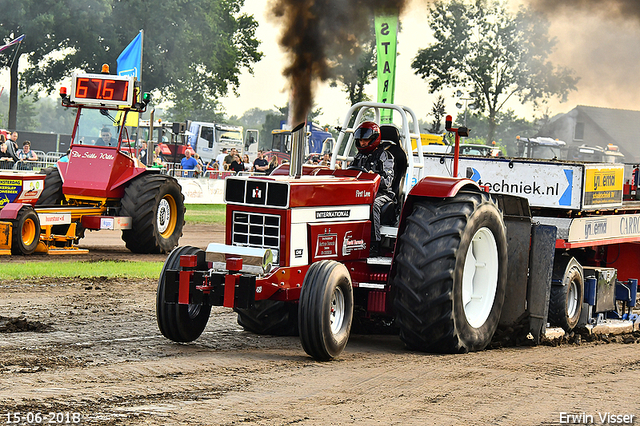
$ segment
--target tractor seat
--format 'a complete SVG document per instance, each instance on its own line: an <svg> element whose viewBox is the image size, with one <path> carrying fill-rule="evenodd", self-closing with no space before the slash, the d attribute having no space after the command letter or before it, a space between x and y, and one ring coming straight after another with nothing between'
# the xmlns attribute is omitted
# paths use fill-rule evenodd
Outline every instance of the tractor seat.
<svg viewBox="0 0 640 426"><path fill-rule="evenodd" d="M400 212L400 208L403 200L403 189L405 176L408 165L408 158L406 153L400 143L400 137L398 128L393 125L380 125L382 145L394 158L394 178L392 182L391 189L396 195L396 201L387 203L381 208L381 224L386 225L395 225Z"/></svg>

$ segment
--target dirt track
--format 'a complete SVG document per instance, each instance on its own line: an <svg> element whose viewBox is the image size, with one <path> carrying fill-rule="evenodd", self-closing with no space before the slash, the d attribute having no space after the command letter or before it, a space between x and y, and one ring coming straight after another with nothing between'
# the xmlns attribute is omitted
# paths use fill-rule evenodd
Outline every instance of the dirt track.
<svg viewBox="0 0 640 426"><path fill-rule="evenodd" d="M344 354L335 362L317 363L305 355L297 338L265 337L243 332L230 309L214 308L205 333L193 344L174 344L160 336L155 321L155 282L150 280L44 280L0 282L0 334L0 424L7 424L8 412L42 412L49 420L49 413L81 413L81 424L119 425L160 424L221 425L245 424L250 425L523 425L562 424L561 413L591 415L595 424L601 424L599 414L634 415L634 424L640 424L637 390L640 383L640 336L621 337L601 342L504 348L463 355L432 355L406 351L397 336L352 336ZM139 258L128 253L119 239L96 233L82 242L91 249L90 259ZM221 227L188 227L180 245L205 246L207 242L223 240ZM25 260L1 258L0 262ZM165 256L148 257L160 260Z"/></svg>

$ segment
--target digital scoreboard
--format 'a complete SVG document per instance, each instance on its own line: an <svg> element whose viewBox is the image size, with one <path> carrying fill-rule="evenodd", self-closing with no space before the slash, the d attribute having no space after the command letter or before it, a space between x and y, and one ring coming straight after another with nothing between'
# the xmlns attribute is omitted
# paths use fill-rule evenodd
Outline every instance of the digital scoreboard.
<svg viewBox="0 0 640 426"><path fill-rule="evenodd" d="M134 85L135 77L131 76L121 76L101 74L73 74L70 98L72 102L83 104L101 104L107 106L132 106L134 99Z"/></svg>

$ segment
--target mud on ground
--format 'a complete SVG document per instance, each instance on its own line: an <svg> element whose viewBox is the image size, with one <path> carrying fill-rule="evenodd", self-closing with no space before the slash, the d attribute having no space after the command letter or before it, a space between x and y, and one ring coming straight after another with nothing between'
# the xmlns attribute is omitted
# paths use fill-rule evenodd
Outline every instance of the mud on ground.
<svg viewBox="0 0 640 426"><path fill-rule="evenodd" d="M640 424L637 391L640 380L640 336L632 335L588 342L580 339L533 347L506 347L461 355L433 355L408 351L396 335L376 336L353 335L343 355L336 361L321 364L307 357L296 337L257 336L243 331L230 308L214 308L203 336L191 344L175 344L160 336L155 319L155 280L117 279L46 279L0 282L0 423L8 421L7 413L81 413L81 424L112 425L378 425L525 425L562 424L562 413L591 415L599 425L599 414L634 415L634 424ZM92 258L137 259L116 242L105 245L106 236L95 242L89 238L82 244L92 244ZM182 243L204 247L209 242L222 242L221 229L187 227Z"/></svg>

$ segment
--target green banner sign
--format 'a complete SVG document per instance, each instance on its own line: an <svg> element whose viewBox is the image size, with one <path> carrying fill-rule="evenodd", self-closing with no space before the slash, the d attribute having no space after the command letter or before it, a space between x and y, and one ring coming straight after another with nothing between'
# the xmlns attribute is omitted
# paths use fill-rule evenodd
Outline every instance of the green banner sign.
<svg viewBox="0 0 640 426"><path fill-rule="evenodd" d="M394 14L385 9L384 13L375 14L375 31L377 50L377 69L378 89L377 102L384 103L394 103L397 42L398 12ZM381 119L383 123L392 123L392 110L384 110L381 115Z"/></svg>

